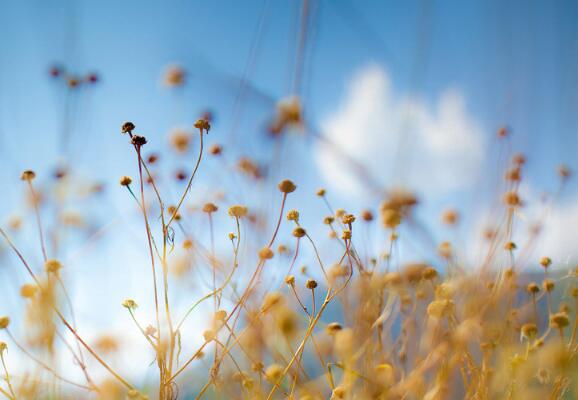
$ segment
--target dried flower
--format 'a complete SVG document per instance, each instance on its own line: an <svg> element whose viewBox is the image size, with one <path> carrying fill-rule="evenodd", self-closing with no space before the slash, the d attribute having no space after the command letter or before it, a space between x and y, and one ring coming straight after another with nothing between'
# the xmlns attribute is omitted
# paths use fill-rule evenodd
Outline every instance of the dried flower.
<svg viewBox="0 0 578 400"><path fill-rule="evenodd" d="M26 181L32 181L36 176L35 172L31 170L25 170L21 175L21 180Z"/></svg>
<svg viewBox="0 0 578 400"><path fill-rule="evenodd" d="M127 299L122 302L122 306L130 310L135 310L138 306L138 305L134 300L130 299Z"/></svg>
<svg viewBox="0 0 578 400"><path fill-rule="evenodd" d="M120 185L125 186L129 186L132 182L132 178L128 176L122 176L120 179Z"/></svg>
<svg viewBox="0 0 578 400"><path fill-rule="evenodd" d="M296 189L296 185L290 180L285 180L281 181L278 185L278 187L281 192L286 194L294 192Z"/></svg>
<svg viewBox="0 0 578 400"><path fill-rule="evenodd" d="M128 133L130 134L135 129L135 125L131 122L126 122L122 124L121 131L124 135L124 133Z"/></svg>
<svg viewBox="0 0 578 400"><path fill-rule="evenodd" d="M270 247L266 246L267 247L263 247L259 252L259 258L263 260L266 260L271 259L274 257L274 253L273 251Z"/></svg>

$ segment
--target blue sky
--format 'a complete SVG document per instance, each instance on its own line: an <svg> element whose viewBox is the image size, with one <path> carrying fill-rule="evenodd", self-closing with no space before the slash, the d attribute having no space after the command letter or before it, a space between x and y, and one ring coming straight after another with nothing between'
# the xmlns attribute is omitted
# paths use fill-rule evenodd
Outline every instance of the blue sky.
<svg viewBox="0 0 578 400"><path fill-rule="evenodd" d="M88 203L96 227L118 224L107 243L97 243L80 262L73 258L84 238L72 232L67 237L73 244L62 256L76 265L73 294L88 324L105 321L88 308L92 296L99 296L104 307L115 307L124 295L123 288L138 295L142 282L130 278L143 262L142 224L130 199L117 184L120 175L137 175L134 155L118 128L124 120L132 120L149 140L146 150L168 152L167 132L176 127L189 128L201 112L209 108L217 116L207 141L224 144L231 161L240 154L272 162L271 176L255 190L250 183L219 170L223 166L207 161L194 202L210 197L208 186L234 187L226 203L251 201L272 212L275 208L274 183L289 175L301 188L291 207L308 207L304 217L315 222L324 209L311 198L317 186L328 186L334 203L356 212L367 206L376 209L379 199L334 182L336 167L324 163L319 143L306 132L285 138L280 148L264 134L264 127L274 111L277 100L290 95L300 24L300 1L31 1L0 0L0 193L0 222L15 213L26 214L19 175L24 168L38 171L40 186L48 183L54 167L66 159L81 180L104 182L108 187L104 200ZM511 148L528 154L528 191L537 199L542 190L555 190L557 164L564 163L578 171L575 153L578 143L578 75L578 5L574 2L475 1L462 2L310 0L310 24L304 49L302 100L309 127L346 146L363 151L381 151L373 160L360 159L384 185L391 185L389 163L397 154L388 130L404 126L405 111L422 116L399 155L411 171L396 180L423 183L438 167L457 171L468 168L456 161L455 143L447 142L446 151L431 155L432 165L419 164L422 127L438 127L443 141L445 128L457 126L469 132L462 143L467 159L479 154L475 180L458 181L457 188L431 194L424 203L423 219L437 221L438 213L449 204L474 214L466 219L473 225L479 223L475 209L486 210L479 199L491 199L499 148L494 132L503 124L512 127ZM65 159L58 144L65 118L66 91L47 74L50 66L57 64L79 74L98 72L101 82L71 95L69 120L71 131L70 153ZM569 235L568 221L578 223L575 183L570 182L559 212L553 214L555 238ZM338 121L357 126L353 92L358 94L359 104L377 110L366 130L346 135L330 128ZM174 90L161 85L163 71L171 64L179 64L187 73L185 86ZM40 260L31 219L18 241L33 259ZM166 155L166 171L183 166L189 168L192 161ZM237 110L234 105L243 76L251 83ZM570 258L567 240L559 260ZM444 103L458 115L443 116ZM233 129L235 112L240 112L239 124ZM109 256L122 253L111 265ZM355 91L365 81L368 89ZM19 304L15 299L7 309ZM443 237L445 232L432 228Z"/></svg>

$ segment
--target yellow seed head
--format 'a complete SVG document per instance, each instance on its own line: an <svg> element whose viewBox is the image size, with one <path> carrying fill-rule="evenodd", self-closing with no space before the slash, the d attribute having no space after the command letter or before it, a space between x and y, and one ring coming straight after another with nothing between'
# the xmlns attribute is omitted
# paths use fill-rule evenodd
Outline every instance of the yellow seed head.
<svg viewBox="0 0 578 400"><path fill-rule="evenodd" d="M9 326L10 322L10 318L6 316L2 317L0 317L0 329L5 329Z"/></svg>
<svg viewBox="0 0 578 400"><path fill-rule="evenodd" d="M203 208L203 212L208 213L212 213L217 211L218 209L218 207L213 203L209 202L209 203L204 204Z"/></svg>
<svg viewBox="0 0 578 400"><path fill-rule="evenodd" d="M290 221L294 221L298 222L299 220L299 213L298 211L293 209L288 212L286 218Z"/></svg>
<svg viewBox="0 0 578 400"><path fill-rule="evenodd" d="M53 259L50 259L45 262L45 270L50 273L57 273L62 267L61 263L57 260Z"/></svg>
<svg viewBox="0 0 578 400"><path fill-rule="evenodd" d="M306 234L306 230L301 227L297 227L293 230L292 234L294 237L299 238L304 237Z"/></svg>
<svg viewBox="0 0 578 400"><path fill-rule="evenodd" d="M137 308L138 306L138 305L134 300L130 299L126 299L122 302L122 306L130 310L133 310Z"/></svg>
<svg viewBox="0 0 578 400"><path fill-rule="evenodd" d="M229 215L236 218L241 218L247 215L248 209L247 211L247 207L240 205L234 205L230 207L229 206L228 213Z"/></svg>
<svg viewBox="0 0 578 400"><path fill-rule="evenodd" d="M31 170L25 170L21 175L21 180L26 181L32 181L36 176L35 172Z"/></svg>
<svg viewBox="0 0 578 400"><path fill-rule="evenodd" d="M309 289L315 289L318 285L318 283L314 280L312 279L308 279L306 283L306 288Z"/></svg>
<svg viewBox="0 0 578 400"><path fill-rule="evenodd" d="M274 257L274 253L273 251L270 247L266 246L267 247L263 247L259 252L259 258L263 260L266 260L271 259Z"/></svg>

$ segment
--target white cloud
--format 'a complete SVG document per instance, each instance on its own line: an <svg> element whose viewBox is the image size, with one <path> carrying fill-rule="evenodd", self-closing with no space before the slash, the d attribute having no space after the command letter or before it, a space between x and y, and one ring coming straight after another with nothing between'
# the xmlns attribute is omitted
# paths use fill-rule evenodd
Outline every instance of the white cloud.
<svg viewBox="0 0 578 400"><path fill-rule="evenodd" d="M467 189L473 185L484 159L485 143L481 127L467 111L463 95L458 90L450 89L442 93L435 105L430 105L418 99L399 96L394 92L387 72L378 66L372 65L362 69L353 78L339 109L322 121L322 128L325 135L349 155L362 163L382 185L403 184L435 195L458 189ZM362 190L354 174L346 171L343 160L328 147L320 145L315 156L327 181L346 192ZM398 149L402 149L400 163L395 160Z"/></svg>

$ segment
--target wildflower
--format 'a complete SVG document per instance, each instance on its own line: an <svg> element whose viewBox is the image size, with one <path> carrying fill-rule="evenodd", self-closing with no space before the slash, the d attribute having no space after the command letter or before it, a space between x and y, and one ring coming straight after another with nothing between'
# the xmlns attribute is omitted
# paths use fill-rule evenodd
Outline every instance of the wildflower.
<svg viewBox="0 0 578 400"><path fill-rule="evenodd" d="M202 119L199 119L195 122L194 127L201 130L201 132L204 131L208 132L209 131L211 127L209 121L206 119L200 118Z"/></svg>
<svg viewBox="0 0 578 400"><path fill-rule="evenodd" d="M277 364L273 364L269 366L268 366L266 370L265 371L265 375L268 380L272 382L275 382L282 376L283 372L283 368L281 365Z"/></svg>
<svg viewBox="0 0 578 400"><path fill-rule="evenodd" d="M509 241L505 243L504 248L506 250L511 251L516 249L517 247L517 246L514 242L510 241Z"/></svg>
<svg viewBox="0 0 578 400"><path fill-rule="evenodd" d="M555 284L553 280L549 279L545 279L542 284L543 289L548 292L550 292L554 290Z"/></svg>
<svg viewBox="0 0 578 400"><path fill-rule="evenodd" d="M9 326L10 322L10 318L6 316L2 316L4 317L0 317L0 329L5 329Z"/></svg>
<svg viewBox="0 0 578 400"><path fill-rule="evenodd" d="M215 320L219 321L223 321L226 319L227 315L227 311L225 310L217 310L215 313Z"/></svg>
<svg viewBox="0 0 578 400"><path fill-rule="evenodd" d="M362 219L366 222L370 222L373 221L374 217L372 212L369 210L363 210L361 214Z"/></svg>
<svg viewBox="0 0 578 400"><path fill-rule="evenodd" d="M24 298L32 298L37 293L38 289L37 285L31 284L25 284L21 286L20 291L20 295Z"/></svg>
<svg viewBox="0 0 578 400"><path fill-rule="evenodd" d="M176 129L170 134L170 138L169 138L171 146L175 149L175 151L179 153L183 153L187 151L189 147L191 140L191 134L184 130L180 129Z"/></svg>
<svg viewBox="0 0 578 400"><path fill-rule="evenodd" d="M552 262L551 258L547 257L542 257L540 260L540 265L545 268L548 268L552 263Z"/></svg>
<svg viewBox="0 0 578 400"><path fill-rule="evenodd" d="M185 72L180 66L176 65L170 65L166 70L164 76L164 84L169 87L174 87L183 86L185 79Z"/></svg>
<svg viewBox="0 0 578 400"><path fill-rule="evenodd" d="M135 310L138 306L138 305L134 300L130 299L127 299L122 302L122 306L129 310Z"/></svg>
<svg viewBox="0 0 578 400"><path fill-rule="evenodd" d="M505 180L513 182L517 182L521 181L521 167L517 166L513 168L508 170L505 175Z"/></svg>
<svg viewBox="0 0 578 400"><path fill-rule="evenodd" d="M308 279L306 283L306 288L311 290L316 288L318 285L318 284L315 280L311 279Z"/></svg>
<svg viewBox="0 0 578 400"><path fill-rule="evenodd" d="M261 311L265 312L266 311L279 304L280 304L283 298L281 294L278 292L271 292L264 296L263 302L261 307Z"/></svg>
<svg viewBox="0 0 578 400"><path fill-rule="evenodd" d="M532 323L528 323L521 326L521 339L523 338L529 340L531 340L537 335L538 331L536 324Z"/></svg>
<svg viewBox="0 0 578 400"><path fill-rule="evenodd" d="M57 260L53 259L50 259L45 262L45 270L49 273L57 273L62 267L61 263Z"/></svg>
<svg viewBox="0 0 578 400"><path fill-rule="evenodd" d="M571 173L571 171L567 165L560 165L558 168L558 174L562 179L566 179L570 177Z"/></svg>
<svg viewBox="0 0 578 400"><path fill-rule="evenodd" d="M26 181L32 181L36 176L35 172L31 170L25 170L21 175L21 180Z"/></svg>
<svg viewBox="0 0 578 400"><path fill-rule="evenodd" d="M539 292L540 290L539 286L536 283L532 282L533 283L529 283L526 288L526 291L531 294L535 294Z"/></svg>
<svg viewBox="0 0 578 400"><path fill-rule="evenodd" d="M551 327L559 329L563 329L563 328L568 326L569 324L569 320L568 315L564 312L561 312L550 315L549 321Z"/></svg>
<svg viewBox="0 0 578 400"><path fill-rule="evenodd" d="M130 134L135 129L135 125L131 122L126 122L122 124L121 131L124 135L124 133L128 133Z"/></svg>
<svg viewBox="0 0 578 400"><path fill-rule="evenodd" d="M0 342L0 355L2 355L7 349L7 344L5 342L1 341Z"/></svg>
<svg viewBox="0 0 578 400"><path fill-rule="evenodd" d="M217 211L218 209L218 208L215 204L208 202L210 203L206 203L203 207L203 212L208 213L210 213L209 214Z"/></svg>
<svg viewBox="0 0 578 400"><path fill-rule="evenodd" d="M129 186L132 182L132 178L128 176L122 176L120 180L120 185L125 186Z"/></svg>
<svg viewBox="0 0 578 400"><path fill-rule="evenodd" d="M352 234L351 230L347 229L344 229L342 232L342 234L341 238L344 240L350 240L352 236Z"/></svg>
<svg viewBox="0 0 578 400"><path fill-rule="evenodd" d="M458 222L459 218L459 215L457 211L453 209L449 209L445 211L442 214L441 218L443 223L447 225L454 225Z"/></svg>
<svg viewBox="0 0 578 400"><path fill-rule="evenodd" d="M268 260L273 258L274 257L274 253L272 249L270 247L266 246L267 247L263 247L259 252L259 258L262 260Z"/></svg>
<svg viewBox="0 0 578 400"><path fill-rule="evenodd" d="M290 286L293 286L295 283L295 276L293 275L289 275L285 277L285 283Z"/></svg>
<svg viewBox="0 0 578 400"><path fill-rule="evenodd" d="M278 185L278 187L281 192L286 194L294 192L296 189L296 185L290 180L285 180L281 181Z"/></svg>
<svg viewBox="0 0 578 400"><path fill-rule="evenodd" d="M334 217L332 216L328 216L324 218L323 222L324 224L329 225L333 223L334 221Z"/></svg>
<svg viewBox="0 0 578 400"><path fill-rule="evenodd" d="M351 214L347 214L342 217L342 223L348 225L354 222L355 220L355 216Z"/></svg>
<svg viewBox="0 0 578 400"><path fill-rule="evenodd" d="M333 335L342 330L342 325L337 322L331 322L333 323L329 323L326 327L326 331L329 335Z"/></svg>
<svg viewBox="0 0 578 400"><path fill-rule="evenodd" d="M297 227L293 230L292 234L294 237L299 238L304 237L306 234L306 230L301 227Z"/></svg>
<svg viewBox="0 0 578 400"><path fill-rule="evenodd" d="M207 330L203 332L203 337L207 343L215 339L216 338L216 334L215 331L211 330Z"/></svg>
<svg viewBox="0 0 578 400"><path fill-rule="evenodd" d="M326 192L327 191L323 188L320 188L316 193L316 194L318 197L322 197L325 196Z"/></svg>
<svg viewBox="0 0 578 400"><path fill-rule="evenodd" d="M147 142L146 138L144 136L134 135L131 140L131 143L134 145L139 147L145 145Z"/></svg>
<svg viewBox="0 0 578 400"><path fill-rule="evenodd" d="M218 155L222 154L223 149L221 145L215 144L211 146L209 150L210 154L215 155L215 156Z"/></svg>
<svg viewBox="0 0 578 400"><path fill-rule="evenodd" d="M236 239L237 235L235 233L231 232L228 234L228 238L231 240L232 240Z"/></svg>
<svg viewBox="0 0 578 400"><path fill-rule="evenodd" d="M383 209L381 212L381 217L383 225L387 228L392 229L398 226L401 222L401 215L398 210L390 209Z"/></svg>
<svg viewBox="0 0 578 400"><path fill-rule="evenodd" d="M509 206L513 207L521 205L521 201L519 196L517 192L513 191L510 191L505 193L503 199L505 204Z"/></svg>
<svg viewBox="0 0 578 400"><path fill-rule="evenodd" d="M240 205L234 205L230 207L229 206L228 213L229 215L236 218L241 218L247 215L248 209L247 211L247 207Z"/></svg>
<svg viewBox="0 0 578 400"><path fill-rule="evenodd" d="M287 220L292 221L298 222L299 220L299 213L297 210L293 209L288 212L286 216Z"/></svg>
<svg viewBox="0 0 578 400"><path fill-rule="evenodd" d="M144 329L145 335L150 336L154 336L157 331L158 330L151 325L149 325Z"/></svg>

